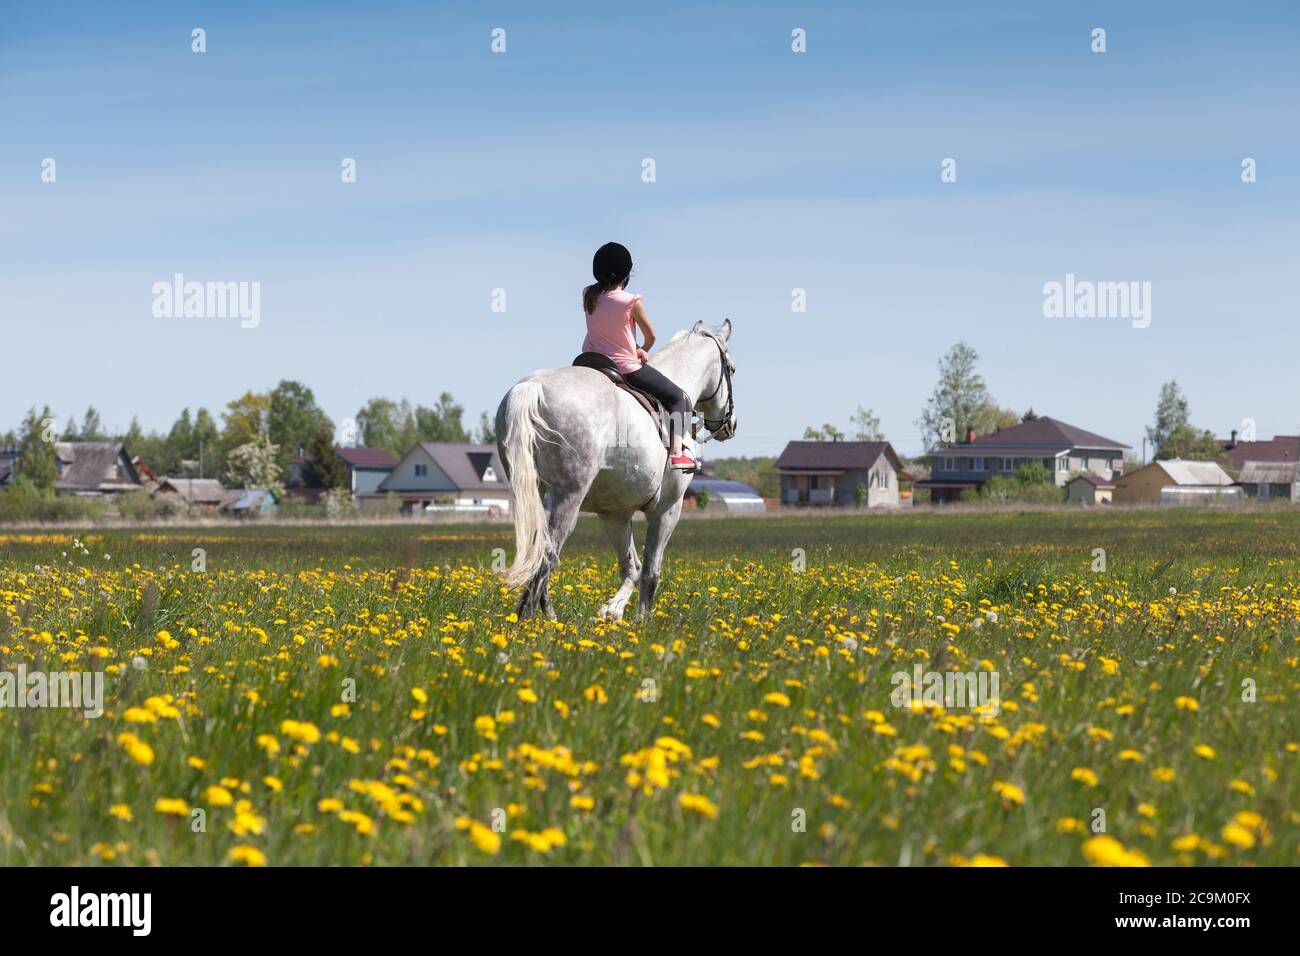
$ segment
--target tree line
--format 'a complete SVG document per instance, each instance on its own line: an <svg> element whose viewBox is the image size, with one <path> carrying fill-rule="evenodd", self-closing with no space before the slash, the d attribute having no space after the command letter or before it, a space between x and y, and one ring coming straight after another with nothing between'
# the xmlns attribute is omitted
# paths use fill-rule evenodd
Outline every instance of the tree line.
<svg viewBox="0 0 1300 956"><path fill-rule="evenodd" d="M381 397L370 398L352 419L335 423L319 405L311 388L300 382L284 379L269 391L250 391L227 403L218 421L207 408L185 408L167 431L144 431L135 416L124 433L108 430L94 406L89 407L79 421L70 417L60 432L49 406L30 409L18 428L0 436L0 446L18 449L17 489L28 491L49 491L58 477L54 441L121 441L132 456L139 456L158 476L213 477L232 487L282 487L296 458L304 454L303 483L315 488L344 487L347 483L347 470L333 450L340 443L379 448L400 459L416 442L495 442L491 420L483 412L475 435L464 423L464 409L449 392L442 393L432 407Z"/></svg>

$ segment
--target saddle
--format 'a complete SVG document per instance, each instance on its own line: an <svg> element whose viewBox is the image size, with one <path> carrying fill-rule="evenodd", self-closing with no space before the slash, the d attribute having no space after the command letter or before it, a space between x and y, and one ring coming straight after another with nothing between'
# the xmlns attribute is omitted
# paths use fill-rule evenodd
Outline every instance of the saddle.
<svg viewBox="0 0 1300 956"><path fill-rule="evenodd" d="M574 359L573 366L593 369L603 374L618 388L628 393L654 420L665 448L669 447L668 419L667 412L660 401L651 394L628 383L611 358L600 352L583 352Z"/></svg>

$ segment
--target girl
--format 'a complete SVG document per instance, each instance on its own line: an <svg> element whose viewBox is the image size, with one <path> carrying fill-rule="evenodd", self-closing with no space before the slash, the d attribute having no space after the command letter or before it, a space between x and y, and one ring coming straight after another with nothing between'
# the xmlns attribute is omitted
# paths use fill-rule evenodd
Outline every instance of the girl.
<svg viewBox="0 0 1300 956"><path fill-rule="evenodd" d="M588 330L582 351L599 352L611 358L626 381L658 398L670 414L670 466L680 471L693 472L697 463L690 454L683 451L683 433L691 421L692 404L688 395L656 368L648 364L648 353L657 338L642 303L642 295L625 292L632 268L631 253L621 244L611 242L599 247L593 259L594 283L583 290L583 302ZM644 336L644 346L637 347L635 330L639 326Z"/></svg>

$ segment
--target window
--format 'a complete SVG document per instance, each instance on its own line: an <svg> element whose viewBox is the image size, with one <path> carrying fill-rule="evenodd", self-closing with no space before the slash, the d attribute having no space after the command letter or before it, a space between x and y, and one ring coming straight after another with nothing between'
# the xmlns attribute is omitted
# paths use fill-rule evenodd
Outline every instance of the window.
<svg viewBox="0 0 1300 956"><path fill-rule="evenodd" d="M954 457L945 457L943 460L943 470L948 471L954 470Z"/></svg>
<svg viewBox="0 0 1300 956"><path fill-rule="evenodd" d="M427 465L423 464L414 464L414 473L416 477L426 477L428 473Z"/></svg>
<svg viewBox="0 0 1300 956"><path fill-rule="evenodd" d="M1270 498L1271 490L1271 485L1264 483L1258 484L1258 498L1261 500L1266 500Z"/></svg>
<svg viewBox="0 0 1300 956"><path fill-rule="evenodd" d="M985 470L985 459L981 457L977 457L973 459L973 471L981 472Z"/></svg>
<svg viewBox="0 0 1300 956"><path fill-rule="evenodd" d="M1069 470L1069 461L1068 457L1063 456L1057 459L1057 471L1065 472Z"/></svg>

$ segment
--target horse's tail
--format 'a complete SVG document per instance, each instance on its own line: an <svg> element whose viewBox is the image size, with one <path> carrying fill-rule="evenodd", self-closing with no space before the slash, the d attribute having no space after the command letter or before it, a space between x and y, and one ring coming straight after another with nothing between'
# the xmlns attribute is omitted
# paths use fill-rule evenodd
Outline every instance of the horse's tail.
<svg viewBox="0 0 1300 956"><path fill-rule="evenodd" d="M503 442L514 500L512 509L516 542L516 552L513 564L505 571L505 582L511 587L523 586L531 581L542 567L549 545L549 537L536 462L536 449L544 431L551 431L541 415L543 388L537 381L525 381L512 386L506 397L505 433Z"/></svg>

